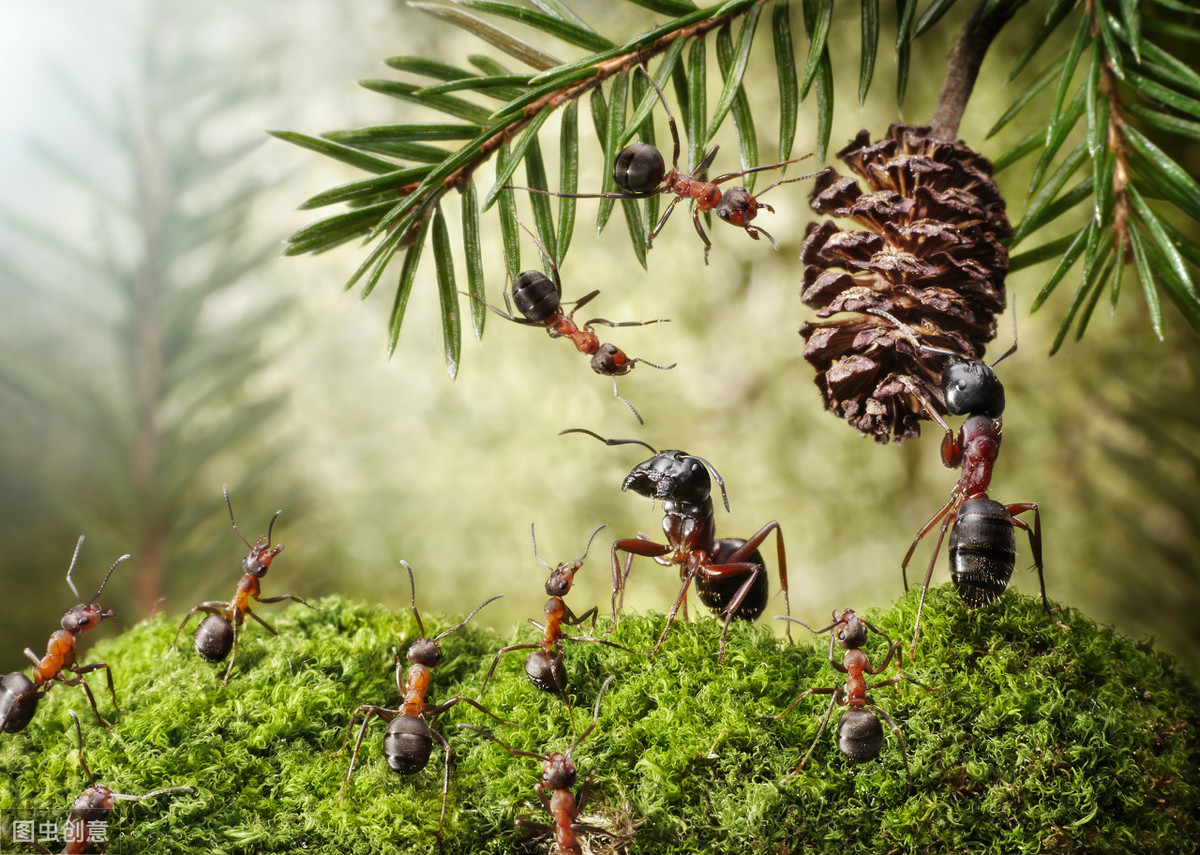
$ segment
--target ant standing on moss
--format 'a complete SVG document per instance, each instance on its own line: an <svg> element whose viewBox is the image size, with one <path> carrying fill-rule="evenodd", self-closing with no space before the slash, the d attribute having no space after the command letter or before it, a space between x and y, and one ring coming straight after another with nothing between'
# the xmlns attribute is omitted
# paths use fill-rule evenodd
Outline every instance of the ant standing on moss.
<svg viewBox="0 0 1200 855"><path fill-rule="evenodd" d="M815 630L803 621L789 617L778 618L800 624L817 634L830 632L829 663L839 671L847 675L845 686L807 689L774 718L782 718L808 696L816 694L831 694L830 701L813 742L797 767L785 780L794 777L807 763L826 728L835 705L848 707L839 720L837 731L838 748L851 762L862 763L877 758L882 747L883 733L880 717L885 718L899 741L908 782L912 784L904 740L899 728L889 714L876 705L867 692L904 681L910 682L928 691L934 690L901 673L901 643L893 640L848 608L839 615L835 610L831 625ZM888 642L888 651L884 660L876 668L862 648L866 644L868 628ZM887 668L894 656L896 663L896 676L868 686L864 675L879 675ZM834 654L835 642L845 650L842 662L838 662Z"/></svg>
<svg viewBox="0 0 1200 855"><path fill-rule="evenodd" d="M675 449L659 452L643 441L606 439L587 429L573 428L559 433L584 433L609 445L637 444L648 448L655 456L634 467L621 487L663 502L665 544L656 543L644 535L616 540L611 549L612 589L612 629L616 624L633 556L646 556L665 566L678 565L682 585L670 610L660 639L648 655L657 655L680 609L686 618L686 597L694 579L700 601L725 619L720 641L719 662L724 660L725 638L732 619L754 620L761 615L767 604L769 586L763 557L757 549L773 531L776 535L778 570L786 610L790 615L785 548L780 526L775 520L766 524L748 540L737 538L717 539L709 470L719 483L727 512L729 504L723 480L707 460ZM617 553L627 553L625 568L622 572Z"/></svg>
<svg viewBox="0 0 1200 855"><path fill-rule="evenodd" d="M141 801L170 792L193 792L191 787L181 786L162 788L140 796L117 793L108 787L97 784L85 761L81 729L78 717L72 709L67 711L74 721L79 749L79 762L88 778L90 786L74 801L66 828L67 845L62 851L63 855L96 851L93 847L107 838L107 831L103 828L114 809L116 800ZM45 854L51 852L36 841L31 844Z"/></svg>
<svg viewBox="0 0 1200 855"><path fill-rule="evenodd" d="M643 66L641 70L655 90L668 118L668 126L673 142L672 166L668 172L662 153L651 144L636 142L626 147L618 154L613 166L613 180L623 192L590 194L574 193L566 194L533 188L509 186L505 189L522 189L533 193L571 198L643 199L662 194L675 196L647 237L648 247L660 233L677 204L684 199L694 199L693 224L704 245L704 260L707 265L712 244L701 222L701 214L714 211L721 220L742 229L754 240L764 235L777 251L779 245L766 230L750 223L761 209L774 213L774 208L758 199L774 187L812 178L823 170L776 182L754 196L744 187L731 188L723 193L718 185L746 175L773 170L807 159L812 155L724 174L708 182L700 178L715 159L720 147L715 145L688 174L680 170L681 145L675 119L658 84Z"/></svg>
<svg viewBox="0 0 1200 855"><path fill-rule="evenodd" d="M33 664L33 680L18 671L9 673L0 680L0 732L20 732L31 721L40 700L56 682L80 686L102 727L108 727L99 714L95 699L83 675L104 669L115 710L120 711L115 692L111 668L104 662L81 665L76 664L76 646L79 635L95 627L102 621L115 616L114 610L102 610L96 602L116 567L129 558L128 554L119 557L110 567L100 587L85 605L71 576L84 540L82 535L78 541L67 572L67 583L80 602L64 614L60 628L50 636L45 655L39 658L30 648L23 651ZM77 675L71 679L62 676L65 670Z"/></svg>
<svg viewBox="0 0 1200 855"><path fill-rule="evenodd" d="M201 611L210 614L198 624L194 637L194 647L198 655L207 662L216 663L230 657L221 687L226 686L235 662L240 630L248 614L274 636L278 632L249 608L251 598L260 603L272 603L291 600L318 611L322 610L297 596L289 594L266 598L260 597L260 579L266 575L274 559L285 547L281 544L271 547L271 539L274 523L282 512L278 509L270 521L267 536L260 536L252 546L236 525L226 484L222 486L233 529L251 551L242 560L244 575L239 581L234 597L229 602L209 601L192 608L181 623L167 655L175 650L179 635L195 613Z"/></svg>
<svg viewBox="0 0 1200 855"><path fill-rule="evenodd" d="M475 731L496 743L513 755L542 761L542 781L533 787L543 807L554 820L554 825L535 823L526 818L517 819L516 825L543 834L553 833L555 838L554 855L582 855L582 847L578 840L579 832L604 832L600 828L576 822L589 798L591 774L586 777L578 801L570 790L577 784L577 771L571 752L596 728L601 703L605 693L615 678L611 676L603 684L596 701L591 724L571 742L566 751L547 754L538 754L510 747L488 731L462 722L459 727Z"/></svg>
<svg viewBox="0 0 1200 855"><path fill-rule="evenodd" d="M459 695L437 706L426 703L425 698L431 682L431 672L441 661L442 651L437 641L461 628L486 606L503 595L490 597L472 611L465 619L432 638L427 637L415 601L415 582L411 566L403 559L401 563L408 572L412 594L412 611L421 635L408 647L407 656L410 665L401 682L403 668L397 649L393 648L396 684L404 699L402 704L396 711L373 705L362 705L356 708L347 726L342 745L332 756L339 756L345 749L350 733L359 714L365 713L353 750L347 775L338 800L343 798L348 789L367 726L374 715L388 723L383 745L384 754L389 768L402 775L414 774L425 768L430 758L434 738L441 746L445 757L439 835L443 826L448 794L450 751L447 741L433 726L441 713L461 702L465 702L505 725L520 726L500 718L474 700Z"/></svg>

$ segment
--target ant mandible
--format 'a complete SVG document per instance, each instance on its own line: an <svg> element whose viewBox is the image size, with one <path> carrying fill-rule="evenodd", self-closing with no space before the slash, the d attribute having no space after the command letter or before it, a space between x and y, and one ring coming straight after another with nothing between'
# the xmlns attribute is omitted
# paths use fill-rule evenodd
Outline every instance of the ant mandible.
<svg viewBox="0 0 1200 855"><path fill-rule="evenodd" d="M576 572L581 569L595 537L605 526L601 525L594 530L583 553L571 561L552 567L537 555L536 538L531 524L531 535L535 559L552 572L545 583L545 591L550 597L544 608L545 624L540 624L530 618L530 623L544 633L543 641L520 643L501 648L497 653L484 681L485 690L503 654L517 650L532 650L525 660L525 673L535 687L547 692L558 691L570 708L565 692L567 684L567 675L563 659L562 644L563 640L599 643L637 655L634 651L610 641L589 636L564 635L562 626L580 626L590 618L594 630L598 608L594 606L577 616L562 599L571 590Z"/></svg>
<svg viewBox="0 0 1200 855"><path fill-rule="evenodd" d="M244 574L239 581L233 598L228 602L208 601L194 607L188 612L178 629L168 655L175 650L179 635L195 613L204 611L209 615L200 622L194 635L194 649L201 658L210 663L217 663L229 656L229 662L220 687L225 687L231 674L236 656L240 631L247 614L273 635L277 635L277 631L249 608L251 599L264 604L285 601L293 601L317 611L321 610L297 596L289 594L266 598L261 597L260 579L266 575L274 559L285 547L281 544L271 547L273 527L282 510L277 510L271 519L266 537L260 536L252 546L236 524L226 484L222 487L233 529L251 551L241 560Z"/></svg>
<svg viewBox="0 0 1200 855"><path fill-rule="evenodd" d="M648 448L655 456L635 466L622 484L622 491L630 489L646 497L663 501L665 545L653 541L643 535L617 540L611 548L612 591L612 629L616 624L633 556L646 556L665 566L678 565L682 585L670 610L660 639L648 655L657 655L680 609L686 618L686 596L694 579L700 602L725 619L720 639L719 662L724 659L726 633L733 618L753 620L762 614L767 602L769 588L765 564L758 548L773 531L776 536L779 579L785 602L785 611L790 614L784 541L779 523L773 520L748 539L716 537L709 470L719 483L726 510L730 509L723 479L707 460L678 450L657 451L641 440L608 440L589 430L576 428L559 433L585 433L609 445L637 444ZM626 567L622 573L617 553L627 553Z"/></svg>
<svg viewBox="0 0 1200 855"><path fill-rule="evenodd" d="M610 676L602 686L596 701L591 724L573 740L565 752L538 754L510 747L488 731L462 722L459 727L472 730L495 742L511 754L542 761L542 781L534 786L540 802L554 821L554 825L535 823L523 817L515 822L518 827L530 829L541 834L553 833L555 838L554 855L582 855L582 847L578 840L578 832L603 832L600 828L576 822L588 800L592 774L586 777L577 801L571 790L577 782L577 770L571 753L596 727L603 696L615 678ZM547 797L547 789L552 794Z"/></svg>
<svg viewBox="0 0 1200 855"><path fill-rule="evenodd" d="M79 635L93 628L105 619L115 617L114 610L104 610L96 603L116 567L129 558L128 554L119 557L110 567L101 585L91 599L85 604L71 577L84 540L81 535L76 545L67 573L67 583L79 602L64 614L60 628L49 637L45 656L39 657L28 647L23 651L33 664L32 681L19 671L9 673L0 680L0 732L20 732L31 721L39 702L56 682L80 686L102 727L108 727L100 715L95 700L84 675L102 669L106 672L107 685L116 711L121 711L117 700L110 666L103 662L81 665L76 664L76 646ZM65 670L77 675L71 679L62 676Z"/></svg>
<svg viewBox="0 0 1200 855"><path fill-rule="evenodd" d="M653 87L666 113L673 146L672 166L668 171L662 153L652 145L640 142L631 143L617 155L613 167L613 180L623 192L593 194L573 193L567 194L534 188L509 186L505 189L522 189L533 193L571 198L643 199L662 194L675 196L647 237L647 246L659 235L677 204L684 199L694 199L692 222L704 245L704 260L707 265L712 244L702 224L701 214L714 211L721 220L742 229L756 241L762 234L778 251L778 244L766 230L750 223L761 209L774 213L774 208L758 199L777 186L809 179L821 171L778 181L754 196L744 187L731 188L723 193L719 185L746 175L778 169L811 157L811 153L802 157L722 175L709 182L700 178L715 159L720 146L713 146L689 174L679 170L681 144L675 119L658 84L643 66L642 70Z"/></svg>
<svg viewBox="0 0 1200 855"><path fill-rule="evenodd" d="M1001 504L987 495L1000 447L1005 396L1003 387L993 367L1017 349L1014 324L1014 345L991 364L920 343L913 330L886 311L874 309L870 312L891 320L918 350L946 355L940 383L947 411L952 415L969 415L956 435L923 393L913 388L925 412L945 430L940 454L946 468L960 467L960 475L949 499L918 532L902 561L902 577L907 591L907 567L921 539L940 522L939 534L926 571L916 617L910 654L915 652L924 602L943 539L950 528L949 555L951 577L954 587L969 609L989 605L1005 591L1015 567L1016 549L1015 527L1024 530L1028 535L1039 582L1042 605L1048 617L1063 630L1070 629L1054 617L1045 592L1039 505L1033 502ZM1032 527L1018 516L1033 511Z"/></svg>
<svg viewBox="0 0 1200 855"><path fill-rule="evenodd" d="M67 846L62 851L63 855L71 855L93 851L92 846L108 837L95 834L98 826L105 824L114 809L116 800L141 801L170 792L194 792L191 787L181 786L162 788L140 796L128 795L115 792L107 786L97 784L85 760L80 722L74 710L67 710L74 721L79 749L79 762L89 781L89 788L76 798L70 811L67 826ZM36 841L31 843L45 854L51 852Z"/></svg>
<svg viewBox="0 0 1200 855"><path fill-rule="evenodd" d="M389 768L402 775L414 774L425 768L430 758L434 738L441 746L445 757L439 835L444 822L448 793L450 751L447 740L434 728L438 715L462 701L506 725L519 726L500 718L474 700L459 695L435 707L424 700L431 681L431 671L440 663L442 654L438 641L461 628L486 606L503 595L495 595L481 603L463 620L432 638L427 637L416 604L414 575L410 565L402 559L401 563L408 572L412 594L412 611L421 635L408 646L407 659L410 664L401 681L403 668L397 648L393 648L396 684L404 699L400 707L394 710L372 705L361 705L355 709L347 726L342 745L332 756L339 756L345 749L350 733L359 714L365 713L355 744L346 778L338 800L347 792L365 733L372 716L377 716L388 723L383 742L384 755Z"/></svg>
<svg viewBox="0 0 1200 855"><path fill-rule="evenodd" d="M601 341L592 326L623 327L667 323L670 319L655 319L644 321L613 322L602 318L589 319L581 328L574 320L575 313L599 294L599 290L594 290L573 302L570 313L564 313L559 269L537 236L521 223L522 227L532 238L551 269L552 279L536 269L524 270L512 281L510 302L508 293L504 294L506 312L485 302L485 306L498 315L517 324L544 327L551 338L564 337L570 339L578 351L591 357L591 369L598 374L613 377L613 395L628 407L640 424L644 422L635 407L618 393L617 377L627 375L639 362L660 370L669 370L675 367L675 363L663 366L640 358L631 358L613 344ZM512 310L514 302L523 317L517 317Z"/></svg>
<svg viewBox="0 0 1200 855"><path fill-rule="evenodd" d="M816 634L830 632L829 663L847 677L844 686L807 689L774 718L782 718L808 696L816 694L832 695L813 742L797 767L785 780L795 777L807 763L826 728L836 705L848 707L839 720L837 730L838 747L842 754L855 763L862 763L877 758L882 747L883 733L880 717L886 720L899 740L907 779L912 785L904 739L896 723L889 714L874 703L868 692L904 681L910 682L928 691L935 691L901 672L901 642L892 640L871 623L861 618L852 610L847 609L839 615L835 609L832 624L817 630L795 618L783 617L779 619L801 624ZM880 636L889 644L887 654L879 666L873 666L869 657L862 649L867 639L868 629ZM894 656L896 664L896 676L868 686L864 675L879 675L887 668ZM842 662L838 662L834 653L835 642L845 650Z"/></svg>

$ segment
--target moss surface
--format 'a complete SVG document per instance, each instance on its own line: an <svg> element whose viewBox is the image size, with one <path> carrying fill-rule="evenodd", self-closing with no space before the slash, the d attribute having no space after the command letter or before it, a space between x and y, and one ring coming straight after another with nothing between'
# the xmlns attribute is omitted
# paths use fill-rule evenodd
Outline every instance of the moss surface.
<svg viewBox="0 0 1200 855"><path fill-rule="evenodd" d="M719 626L711 619L675 626L661 655L651 661L597 644L567 643L576 730L586 727L599 686L610 675L617 677L603 702L598 728L573 752L582 775L594 775L590 823L636 832L632 853L921 852L1196 852L1200 835L1200 689L1168 658L1068 612L1069 634L1047 622L1038 601L1010 592L990 609L968 613L948 587L932 590L917 656L905 663L905 674L942 689L929 693L909 684L878 689L873 698L901 725L914 785L908 788L897 741L888 730L879 760L855 766L838 754L831 724L802 773L783 783L813 740L828 698L812 696L781 720L769 718L807 687L837 685L840 675L824 660L828 642L798 627L796 647L780 643L763 626L734 626L725 663L715 662ZM536 691L523 677L523 652L507 654L481 701L522 728L505 727L461 703L437 722L452 747L450 798L443 841L437 840L442 754L437 747L426 770L408 778L389 772L381 757L383 723L371 723L347 798L337 800L349 764L346 754L335 757L352 710L360 704L399 705L389 648L406 645L416 634L411 615L330 598L320 613L293 606L274 617L277 639L251 625L228 688L218 689L224 666L205 664L181 638L181 652L164 660L177 621L158 618L91 649L83 658L111 662L125 713L114 714L106 693L96 693L112 734L99 729L78 689L56 686L24 733L0 736L0 809L65 810L85 786L67 708L80 712L89 765L99 781L129 795L182 784L196 791L118 804L108 829L115 852L380 852L399 845L412 852L493 853L545 851L546 843L512 827L517 816L548 822L534 794L539 765L455 725L470 721L524 751L564 750L572 738L572 722L560 697ZM446 638L428 699L436 704L458 694L476 697L494 650L508 642L470 625ZM643 651L657 639L662 617L623 617L614 640ZM866 616L894 638L908 638L916 601L910 594L889 611ZM887 645L875 635L864 649L879 662ZM609 841L594 833L584 843L601 852ZM431 634L447 623L426 619Z"/></svg>

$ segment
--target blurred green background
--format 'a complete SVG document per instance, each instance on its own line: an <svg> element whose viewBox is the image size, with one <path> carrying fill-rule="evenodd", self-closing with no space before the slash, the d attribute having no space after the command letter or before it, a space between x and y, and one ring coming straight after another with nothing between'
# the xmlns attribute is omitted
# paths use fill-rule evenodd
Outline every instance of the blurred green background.
<svg viewBox="0 0 1200 855"><path fill-rule="evenodd" d="M6 80L0 139L0 545L0 671L26 667L24 646L40 651L72 599L63 577L77 536L88 536L75 577L87 597L117 554L132 552L101 599L120 613L94 635L109 635L157 610L180 616L196 602L232 596L245 548L230 530L220 488L228 482L241 529L252 540L281 507L275 538L288 546L264 581L264 595L341 593L403 609L409 601L401 557L414 565L422 610L463 614L494 592L508 595L479 616L501 630L542 613L544 569L532 559L528 529L536 523L540 556L552 562L577 556L595 526L607 523L571 597L576 610L608 600L607 542L642 531L658 536L661 509L619 486L644 451L556 433L574 425L706 456L726 479L733 513L717 510L720 536L746 536L774 518L786 533L793 615L819 622L834 608L868 609L901 594L899 562L916 531L944 501L957 476L940 465L936 431L904 446L880 447L823 411L796 329L805 318L797 255L810 214L803 183L774 190L764 224L780 242L779 252L718 225L709 267L685 213L678 211L641 271L619 218L596 238L587 201L562 275L566 299L602 289L587 311L616 321L668 317L671 324L610 331L629 355L679 366L663 373L643 366L620 384L647 422L642 429L569 344L491 316L481 345L468 339L457 381L446 377L430 259L418 279L396 356L385 361L388 289L362 302L340 288L364 252L352 245L320 257L280 258L282 238L316 218L297 203L357 173L263 134L270 127L312 132L420 118L415 109L355 86L353 80L392 75L380 62L389 55L451 56L492 49L399 3L305 0L284 4L61 3L3 7L0 49ZM993 497L1041 503L1048 595L1137 637L1152 636L1200 673L1200 431L1200 346L1168 308L1168 340L1158 343L1134 292L1052 360L1045 354L1072 290L1062 288L1036 316L1027 314L1046 267L1009 277L1019 316L1020 351L1000 366L1009 401ZM945 23L921 41L902 114L894 107L892 59L884 49L868 103L856 105L857 51L844 52L832 149L865 127L877 138L893 120L921 121L931 115L954 25ZM959 135L994 157L1030 130L1018 126L985 143L982 136L1012 100L1001 85L1030 32L1014 23L994 45ZM769 39L760 33L747 78L766 160L778 121ZM571 5L614 38L648 29L657 18L636 6L576 0ZM666 610L679 584L673 572L649 563L634 568L627 608ZM489 298L498 304L506 285L494 217L484 216ZM1014 222L1021 216L1028 163L1000 175ZM595 141L583 143L580 188L598 188L604 167ZM1020 539L1016 588L1037 591L1026 542ZM831 42L858 40L857 3L837 23ZM797 151L814 147L812 109L802 113ZM913 560L918 580L929 546ZM558 139L553 118L541 138ZM943 555L933 579L947 580ZM1196 172L1196 154L1178 156Z"/></svg>

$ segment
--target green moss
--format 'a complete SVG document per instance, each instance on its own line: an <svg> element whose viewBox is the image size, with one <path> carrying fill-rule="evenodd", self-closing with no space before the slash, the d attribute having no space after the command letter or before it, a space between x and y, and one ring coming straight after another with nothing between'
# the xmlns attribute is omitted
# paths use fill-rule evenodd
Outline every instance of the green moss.
<svg viewBox="0 0 1200 855"><path fill-rule="evenodd" d="M108 829L116 852L379 852L397 844L412 852L498 853L545 848L512 827L518 816L548 821L533 792L539 765L455 725L463 721L487 728L514 747L535 752L563 749L587 725L600 684L615 674L595 732L573 751L582 775L593 774L592 824L637 829L631 851L651 853L808 852L1195 852L1200 838L1200 689L1168 658L1068 612L1069 634L1047 622L1038 601L1010 592L989 609L968 613L948 587L931 590L918 655L905 661L905 674L941 689L932 693L904 683L873 694L903 729L914 783L908 789L897 742L888 731L879 760L854 766L837 753L831 724L802 773L784 784L814 737L828 698L812 696L781 720L770 718L806 688L841 682L825 660L827 637L812 639L801 628L794 648L778 642L766 627L738 625L731 630L726 663L715 662L719 627L712 619L677 624L660 655L651 661L597 644L567 644L574 723L561 699L527 684L520 652L506 655L481 701L523 728L504 727L462 703L437 722L453 749L450 798L443 843L437 841L442 755L437 747L427 769L409 778L390 773L381 758L382 723L370 725L347 798L338 800L349 757L335 756L352 710L361 703L397 706L390 647L406 645L416 634L411 615L327 598L321 613L294 606L276 616L277 639L250 625L228 688L217 689L224 668L199 661L184 638L179 653L164 660L176 620L154 619L92 649L83 659L111 662L125 713L113 714L107 694L96 692L113 732L101 731L76 688L55 687L26 731L0 739L0 811L17 807L64 811L85 786L67 708L82 715L88 763L99 781L128 794L187 784L196 792L118 804ZM435 672L429 701L477 695L494 650L508 642L470 624L441 642L446 656ZM623 617L614 640L643 651L656 641L662 617ZM866 615L885 633L907 639L915 609L915 591L886 612ZM878 662L887 646L874 637L865 649ZM429 619L431 633L448 624Z"/></svg>

